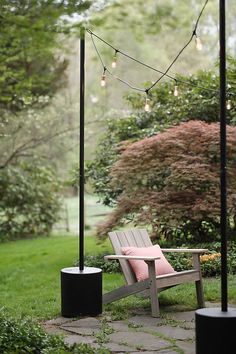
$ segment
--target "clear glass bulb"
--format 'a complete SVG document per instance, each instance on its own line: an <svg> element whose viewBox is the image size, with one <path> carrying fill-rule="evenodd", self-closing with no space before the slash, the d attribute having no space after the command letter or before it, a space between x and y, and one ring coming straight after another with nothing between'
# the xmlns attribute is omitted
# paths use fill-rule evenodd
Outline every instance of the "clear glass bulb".
<svg viewBox="0 0 236 354"><path fill-rule="evenodd" d="M179 94L178 90L178 86L176 85L175 84L174 91L174 96L176 96L176 98Z"/></svg>
<svg viewBox="0 0 236 354"><path fill-rule="evenodd" d="M150 112L151 111L150 106L150 99L148 98L146 98L145 104L144 108L145 112Z"/></svg>
<svg viewBox="0 0 236 354"><path fill-rule="evenodd" d="M105 87L106 85L106 76L104 73L101 78L101 87Z"/></svg>
<svg viewBox="0 0 236 354"><path fill-rule="evenodd" d="M112 68L116 68L117 64L117 57L118 56L114 55L112 63Z"/></svg>
<svg viewBox="0 0 236 354"><path fill-rule="evenodd" d="M232 108L231 100L227 100L226 105L226 109L229 110Z"/></svg>
<svg viewBox="0 0 236 354"><path fill-rule="evenodd" d="M200 37L196 37L195 40L196 45L196 49L199 51L201 51L203 47Z"/></svg>

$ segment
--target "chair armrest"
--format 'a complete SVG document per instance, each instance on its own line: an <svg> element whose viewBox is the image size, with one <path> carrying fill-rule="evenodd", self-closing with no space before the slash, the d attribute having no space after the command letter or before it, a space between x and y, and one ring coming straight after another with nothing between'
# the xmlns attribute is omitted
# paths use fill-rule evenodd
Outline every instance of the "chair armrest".
<svg viewBox="0 0 236 354"><path fill-rule="evenodd" d="M167 252L186 253L199 254L203 253L208 252L208 249L196 249L178 248L174 249L170 248L168 249L162 249L161 248L162 252Z"/></svg>
<svg viewBox="0 0 236 354"><path fill-rule="evenodd" d="M154 261L160 259L160 257L156 256L158 257L151 256L153 257L145 256L137 256L121 255L109 255L104 257L105 260L116 260L120 259L127 260L139 260L150 261Z"/></svg>

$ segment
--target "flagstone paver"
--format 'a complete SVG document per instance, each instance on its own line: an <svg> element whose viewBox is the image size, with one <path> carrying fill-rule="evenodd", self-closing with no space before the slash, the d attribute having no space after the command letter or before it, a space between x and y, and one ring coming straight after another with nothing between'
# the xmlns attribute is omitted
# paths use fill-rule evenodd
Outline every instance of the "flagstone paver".
<svg viewBox="0 0 236 354"><path fill-rule="evenodd" d="M161 324L165 322L166 321L162 318L155 318L150 316L150 314L148 315L137 315L130 318L127 320L131 323L133 323L144 327L145 326L156 326Z"/></svg>
<svg viewBox="0 0 236 354"><path fill-rule="evenodd" d="M70 334L72 335L66 335L64 339L65 343L72 345L76 343L94 344L94 338L90 336L86 336L76 335Z"/></svg>
<svg viewBox="0 0 236 354"><path fill-rule="evenodd" d="M113 343L107 343L105 346L107 349L111 351L111 353L133 353L134 349L128 346L123 344ZM147 351L146 354L148 354Z"/></svg>
<svg viewBox="0 0 236 354"><path fill-rule="evenodd" d="M155 332L163 334L163 336L173 338L171 339L186 340L193 339L195 335L195 333L193 330L189 329L184 329L177 326L176 327L166 326L158 326L160 327L156 327ZM150 329L153 330L153 327Z"/></svg>
<svg viewBox="0 0 236 354"><path fill-rule="evenodd" d="M152 335L148 333L140 332L139 333L135 332L116 332L112 334L109 337L111 341L120 344L124 344L124 343L128 346L133 347L133 349L152 350L156 350L168 347L170 346L170 343L167 341Z"/></svg>
<svg viewBox="0 0 236 354"><path fill-rule="evenodd" d="M72 320L73 319L62 317L58 317L58 318L46 321L45 324L52 325L60 325L64 324L68 322L70 323Z"/></svg>
<svg viewBox="0 0 236 354"><path fill-rule="evenodd" d="M83 335L94 335L100 332L100 329L98 328L86 328L74 327L76 326L71 327L67 326L68 327L60 327L63 329L69 332L78 334Z"/></svg>
<svg viewBox="0 0 236 354"><path fill-rule="evenodd" d="M195 321L195 311L185 311L183 312L176 312L168 313L167 317L170 318L177 320L184 321L188 321L190 322Z"/></svg>
<svg viewBox="0 0 236 354"><path fill-rule="evenodd" d="M67 322L64 324L61 325L64 327L73 327L90 328L100 328L100 322L97 318L91 317L87 317L78 320L74 320L69 322Z"/></svg>
<svg viewBox="0 0 236 354"><path fill-rule="evenodd" d="M184 353L189 354L195 354L195 342L179 341L177 341L176 344L179 348L183 350Z"/></svg>
<svg viewBox="0 0 236 354"><path fill-rule="evenodd" d="M176 351L172 349L163 349L165 350L151 351L138 351L137 353L137 351L130 353L133 354L175 354L180 352L178 351Z"/></svg>
<svg viewBox="0 0 236 354"><path fill-rule="evenodd" d="M109 324L111 327L112 328L116 331L129 331L131 327L129 327L129 324L128 324L123 321L116 321L114 322Z"/></svg>

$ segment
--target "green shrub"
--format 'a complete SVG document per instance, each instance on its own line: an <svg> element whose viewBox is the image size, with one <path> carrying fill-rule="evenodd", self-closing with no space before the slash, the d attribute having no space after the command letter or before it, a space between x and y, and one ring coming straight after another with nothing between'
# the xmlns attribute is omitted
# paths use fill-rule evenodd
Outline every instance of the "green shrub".
<svg viewBox="0 0 236 354"><path fill-rule="evenodd" d="M97 254L99 255L94 255L86 256L85 259L85 266L90 267L96 267L102 269L103 272L108 273L117 273L121 272L119 261L113 260L115 261L106 261L104 258L105 254ZM78 266L80 262L76 262L75 266Z"/></svg>
<svg viewBox="0 0 236 354"><path fill-rule="evenodd" d="M207 243L194 245L194 247L199 248L207 248L209 251L205 255L201 256L201 269L203 277L210 277L219 276L221 273L221 255L220 257L221 246L220 242L215 242L211 243ZM181 271L187 269L191 263L192 259L190 255L183 253L177 253L169 254L169 253L165 255L169 261L176 271ZM228 255L227 259L228 271L229 274L236 274L236 242L228 242ZM191 244L187 245L182 245L183 248L187 248L192 247Z"/></svg>
<svg viewBox="0 0 236 354"><path fill-rule="evenodd" d="M0 353L3 354L15 353L22 354L61 354L71 353L78 354L108 354L108 351L101 349L96 350L87 344L75 344L71 346L64 343L63 338L56 335L47 334L39 325L27 319L14 319L8 316L6 311L0 310Z"/></svg>
<svg viewBox="0 0 236 354"><path fill-rule="evenodd" d="M17 166L11 166L0 170L0 241L11 240L20 238L31 237L37 235L48 235L54 223L57 219L60 206L58 195L59 189L59 184L51 170L47 168L36 165L32 163L31 165L27 164L21 164Z"/></svg>
<svg viewBox="0 0 236 354"><path fill-rule="evenodd" d="M201 256L201 265L202 275L205 277L210 277L219 276L221 273L221 261L220 252L221 246L220 242L215 242L211 243L197 244L193 246L196 248L205 248L209 250L205 255ZM92 267L97 267L103 270L104 273L120 273L121 269L118 261L104 261L104 254L99 254L97 255L91 255L85 257L85 266ZM185 253L176 253L166 253L165 256L171 264L176 271L181 271L189 269L192 263L192 255ZM228 242L228 270L229 274L236 274L236 242ZM192 244L183 244L178 246L181 248L193 248ZM162 243L160 247L166 248L171 247L168 243ZM76 262L75 266L78 266L79 262Z"/></svg>

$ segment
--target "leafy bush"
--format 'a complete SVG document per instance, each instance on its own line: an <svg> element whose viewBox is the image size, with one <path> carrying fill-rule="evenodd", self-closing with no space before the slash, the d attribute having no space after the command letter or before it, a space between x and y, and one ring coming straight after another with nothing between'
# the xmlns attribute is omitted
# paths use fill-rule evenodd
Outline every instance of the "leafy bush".
<svg viewBox="0 0 236 354"><path fill-rule="evenodd" d="M221 273L221 256L220 252L221 248L221 244L218 242L211 242L213 243L196 244L195 247L198 248L205 248L209 250L206 254L200 256L202 275L205 277L210 277L219 276ZM103 270L104 273L120 273L121 269L118 261L104 261L104 254L85 256L85 266L92 267L97 267ZM171 264L176 271L180 271L187 270L192 264L192 255L187 253L176 253L165 253L165 256ZM229 274L236 274L236 242L228 242L228 270ZM166 248L170 247L169 242L162 242L160 247ZM179 245L180 248L190 248L193 246L190 244ZM75 266L78 266L79 262L76 262Z"/></svg>
<svg viewBox="0 0 236 354"><path fill-rule="evenodd" d="M95 255L85 256L85 266L90 267L96 267L102 269L103 272L108 273L117 273L121 272L119 261L113 260L115 261L106 261L104 258L105 254L99 254ZM75 267L79 265L79 261L75 263Z"/></svg>
<svg viewBox="0 0 236 354"><path fill-rule="evenodd" d="M60 209L59 194L59 183L50 169L33 164L22 164L18 166L10 166L0 170L0 241L29 237L37 235L47 235L50 231L57 218Z"/></svg>
<svg viewBox="0 0 236 354"><path fill-rule="evenodd" d="M206 248L209 250L205 255L200 256L201 266L202 275L205 277L209 277L220 276L221 272L221 256L220 252L221 248L221 244L218 242L209 243L199 244L196 245L197 248ZM184 253L176 253L170 254L168 253L164 254L176 271L180 271L185 270L188 268L192 261L192 256ZM228 255L227 259L228 271L229 274L236 274L236 242L228 242ZM188 248L187 244L181 246ZM191 247L191 243L189 246Z"/></svg>
<svg viewBox="0 0 236 354"><path fill-rule="evenodd" d="M3 354L15 353L26 354L52 354L59 353L64 354L68 353L81 354L108 354L109 351L93 349L89 344L75 344L71 346L68 345L63 342L63 338L56 335L47 334L39 325L27 319L15 319L10 317L6 311L0 310L0 352Z"/></svg>

